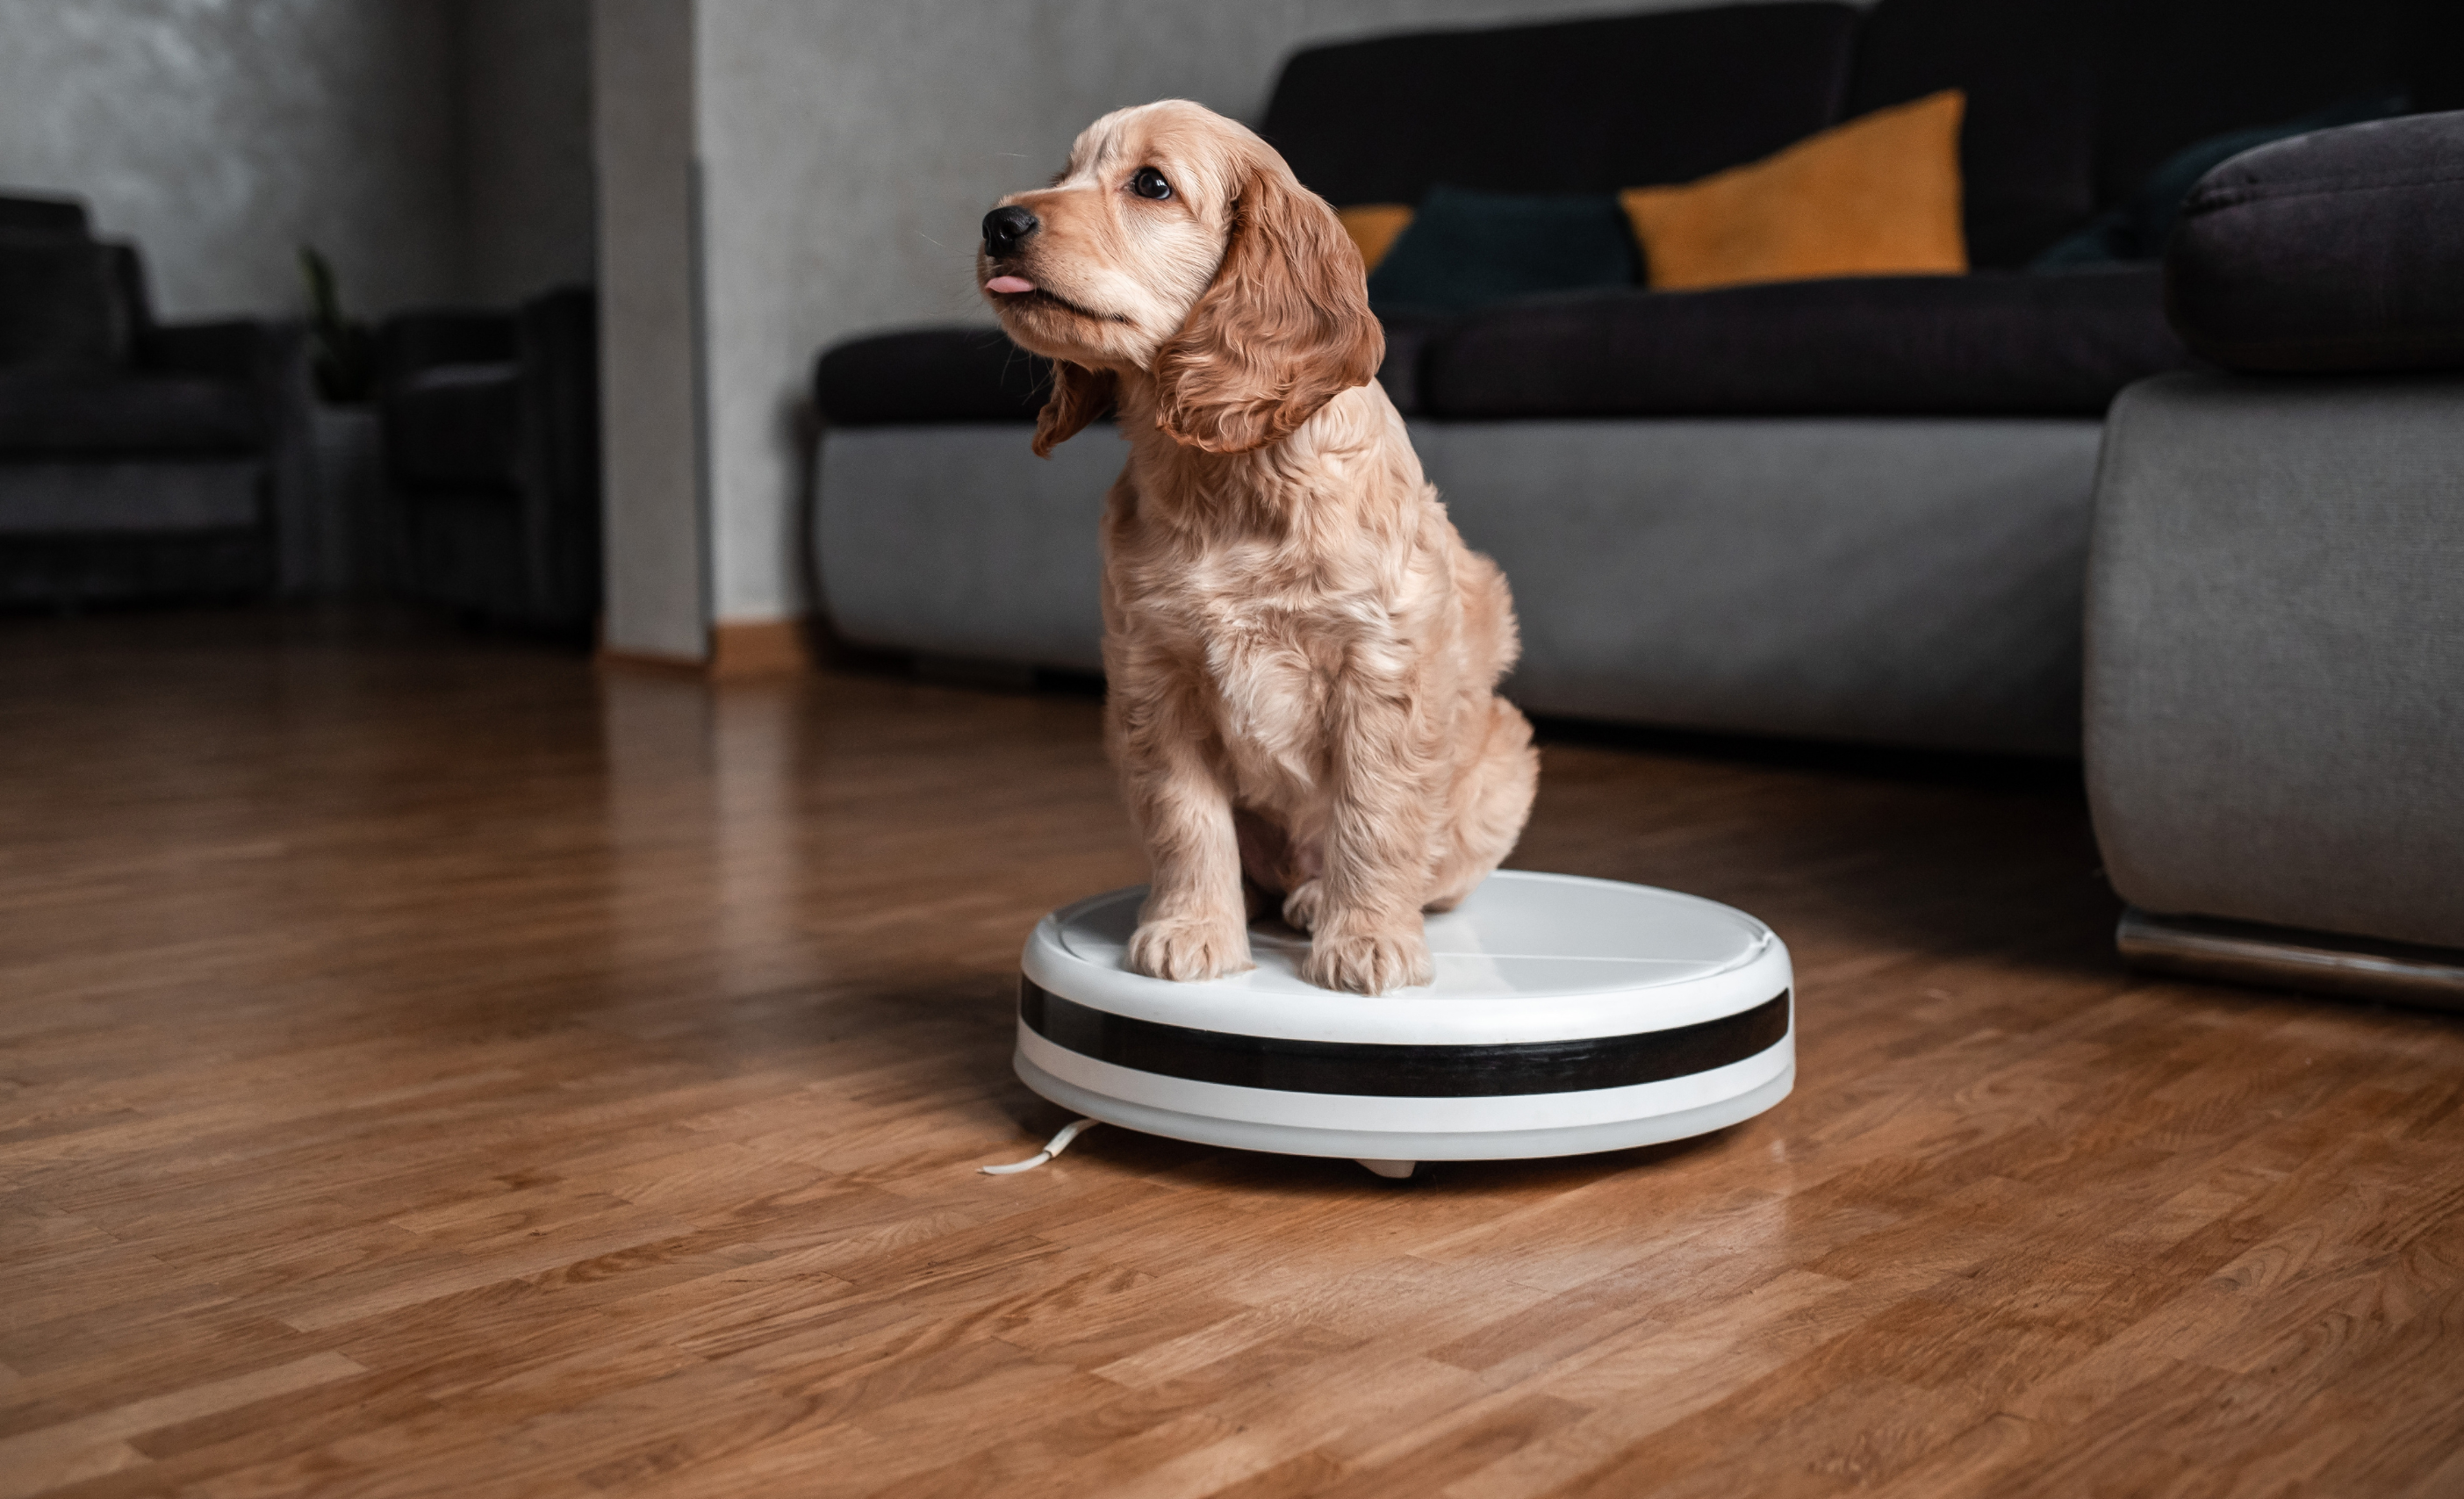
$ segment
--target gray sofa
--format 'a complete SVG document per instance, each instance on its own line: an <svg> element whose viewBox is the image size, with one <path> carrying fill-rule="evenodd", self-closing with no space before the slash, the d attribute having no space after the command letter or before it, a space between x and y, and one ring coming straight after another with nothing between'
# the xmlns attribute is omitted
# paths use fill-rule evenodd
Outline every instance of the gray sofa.
<svg viewBox="0 0 2464 1499"><path fill-rule="evenodd" d="M2190 345L2223 369L2135 385L2113 408L2098 484L2087 594L2086 765L2096 828L2113 886L2130 905L2120 933L2124 955L2150 967L2464 1007L2464 113L2426 116L2309 135L2236 158L2199 183L2168 255L2175 318Z"/></svg>
<svg viewBox="0 0 2464 1499"><path fill-rule="evenodd" d="M397 314L380 327L376 341L377 402L384 438L391 581L406 597L452 607L472 619L584 641L593 629L601 598L601 562L596 293L576 285L539 294L512 310L431 310Z"/></svg>
<svg viewBox="0 0 2464 1499"><path fill-rule="evenodd" d="M1337 204L1414 199L1433 182L1497 190L1598 191L1690 177L1765 154L1824 124L1950 85L1969 96L1962 159L1972 276L1840 280L1671 295L1628 289L1534 298L1444 320L1391 315L1385 383L1463 533L1505 564L1528 644L1508 691L1539 712L1707 730L2059 756L2079 753L2082 592L2102 414L2134 380L2193 364L2167 328L2153 265L2050 273L2027 269L2053 242L2126 205L2142 177L2187 143L2391 84L2424 94L2419 0L2249 0L2223 25L2207 0L2081 6L2058 0L1882 0L1868 10L1816 3L1745 5L1580 22L1388 37L1301 52L1287 62L1261 128L1307 183ZM1038 365L986 329L902 330L839 344L819 360L814 572L830 627L862 646L1087 672L1098 666L1094 519L1123 450L1096 428L1040 461L1027 452Z"/></svg>
<svg viewBox="0 0 2464 1499"><path fill-rule="evenodd" d="M136 247L94 238L82 205L64 199L0 197L0 605L64 606L125 599L254 596L309 586L318 560L306 342L299 329L254 320L163 325L152 319Z"/></svg>
<svg viewBox="0 0 2464 1499"><path fill-rule="evenodd" d="M2092 419L1674 418L1650 421L1411 422L1415 446L1468 543L1497 559L1514 586L1526 647L1511 694L1537 712L1639 723L1969 749L2076 754L2082 573L2101 424ZM816 563L833 629L851 641L953 658L1100 672L1096 520L1126 452L1111 428L1096 426L1041 461L1025 452L1029 429L1006 422L832 429L819 452Z"/></svg>

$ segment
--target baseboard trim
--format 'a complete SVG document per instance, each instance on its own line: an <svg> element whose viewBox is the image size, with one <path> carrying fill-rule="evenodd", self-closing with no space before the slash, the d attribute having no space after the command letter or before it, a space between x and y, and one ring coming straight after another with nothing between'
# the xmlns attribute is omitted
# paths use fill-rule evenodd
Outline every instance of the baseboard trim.
<svg viewBox="0 0 2464 1499"><path fill-rule="evenodd" d="M2126 907L2116 931L2117 948L2132 967L2226 982L2333 994L2452 1011L2464 1011L2464 952L2211 918L2160 915Z"/></svg>
<svg viewBox="0 0 2464 1499"><path fill-rule="evenodd" d="M700 659L661 653L610 648L602 644L594 653L594 664L602 669L673 676L703 677L707 672L707 663Z"/></svg>
<svg viewBox="0 0 2464 1499"><path fill-rule="evenodd" d="M814 666L807 620L795 618L780 620L719 621L708 630L709 652L701 658L607 646L603 640L594 656L601 668L730 681L787 676L809 672Z"/></svg>
<svg viewBox="0 0 2464 1499"><path fill-rule="evenodd" d="M808 640L808 624L803 617L778 620L718 621L710 629L711 651L707 671L714 680L733 680L793 675L811 672L814 662Z"/></svg>

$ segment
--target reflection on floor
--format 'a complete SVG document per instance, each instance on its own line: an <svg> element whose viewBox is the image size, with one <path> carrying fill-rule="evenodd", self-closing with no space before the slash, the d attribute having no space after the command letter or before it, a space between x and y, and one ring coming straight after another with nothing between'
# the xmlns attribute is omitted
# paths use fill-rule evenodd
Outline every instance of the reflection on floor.
<svg viewBox="0 0 2464 1499"><path fill-rule="evenodd" d="M2120 969L2074 771L1557 732L1521 865L1682 887L1759 914L1792 942L1802 988L1800 1091L1771 1114L1702 1142L1604 1157L1441 1168L1396 1185L1345 1163L1247 1156L1100 1130L1039 1172L985 1179L1062 1122L1008 1075L1012 964L1038 912L1141 874L1100 759L1096 702L839 676L713 689L378 618L223 614L0 623L0 1493L1538 1494L2463 1491L2464 1032L2449 1018L2133 979Z"/></svg>

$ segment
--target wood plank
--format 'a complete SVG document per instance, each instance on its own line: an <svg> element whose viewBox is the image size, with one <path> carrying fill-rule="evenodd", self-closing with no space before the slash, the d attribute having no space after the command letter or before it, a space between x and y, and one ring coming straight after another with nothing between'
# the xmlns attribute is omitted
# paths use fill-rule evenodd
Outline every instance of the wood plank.
<svg viewBox="0 0 2464 1499"><path fill-rule="evenodd" d="M118 1471L144 1461L127 1443L128 1439L188 1421L367 1374L365 1367L336 1353L319 1353L278 1365L136 1400L70 1421L0 1439L0 1499L19 1499L92 1476Z"/></svg>

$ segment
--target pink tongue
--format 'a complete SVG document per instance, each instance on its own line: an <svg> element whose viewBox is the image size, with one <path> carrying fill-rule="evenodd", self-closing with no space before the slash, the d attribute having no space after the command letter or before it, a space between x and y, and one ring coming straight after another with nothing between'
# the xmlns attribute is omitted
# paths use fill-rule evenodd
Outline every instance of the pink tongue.
<svg viewBox="0 0 2464 1499"><path fill-rule="evenodd" d="M1012 275L1003 275L993 278L985 283L985 291L1000 294L1012 294L1031 292L1037 289L1033 283L1022 277Z"/></svg>

